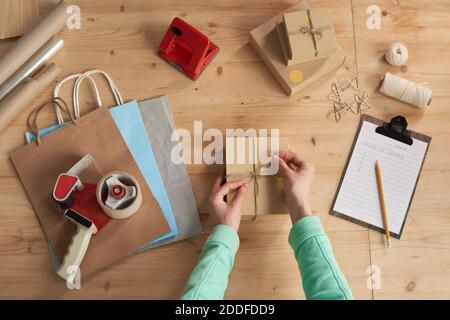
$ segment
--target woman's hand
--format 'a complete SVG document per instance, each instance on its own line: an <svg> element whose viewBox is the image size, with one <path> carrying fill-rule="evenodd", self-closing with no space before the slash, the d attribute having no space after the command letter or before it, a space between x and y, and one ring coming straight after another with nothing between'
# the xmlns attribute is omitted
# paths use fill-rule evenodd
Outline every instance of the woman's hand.
<svg viewBox="0 0 450 320"><path fill-rule="evenodd" d="M279 169L281 174L284 178L284 188L287 207L290 213L291 219L293 224L305 216L312 215L312 212L309 203L309 194L310 188L314 179L314 174L315 170L313 165L305 161L305 160L295 153L290 151L286 152L281 150L279 154L274 156L274 157L279 159Z"/></svg>
<svg viewBox="0 0 450 320"><path fill-rule="evenodd" d="M247 181L237 181L225 183L225 175L223 171L215 181L211 195L209 199L209 206L211 218L214 225L221 224L227 225L238 231L241 219L241 208L248 188ZM232 191L236 191L235 196L231 202L225 202L224 197Z"/></svg>

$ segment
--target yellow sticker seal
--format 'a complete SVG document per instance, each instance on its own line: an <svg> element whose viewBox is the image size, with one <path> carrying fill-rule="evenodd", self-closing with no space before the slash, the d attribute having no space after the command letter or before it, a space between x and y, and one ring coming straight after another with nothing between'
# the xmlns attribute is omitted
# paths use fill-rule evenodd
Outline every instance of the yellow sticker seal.
<svg viewBox="0 0 450 320"><path fill-rule="evenodd" d="M300 70L294 69L289 74L289 79L294 83L298 83L302 82L304 78L303 74Z"/></svg>

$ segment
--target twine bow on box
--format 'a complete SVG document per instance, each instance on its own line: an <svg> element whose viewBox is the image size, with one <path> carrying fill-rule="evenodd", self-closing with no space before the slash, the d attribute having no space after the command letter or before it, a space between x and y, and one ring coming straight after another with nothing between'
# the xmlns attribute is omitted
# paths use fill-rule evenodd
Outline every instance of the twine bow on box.
<svg viewBox="0 0 450 320"><path fill-rule="evenodd" d="M231 174L226 175L226 179L231 178L231 179L242 180L246 180L248 184L249 183L253 181L254 183L254 206L255 210L254 214L254 218L255 220L258 213L258 209L257 200L259 192L259 178L264 175L261 175L258 171L257 173L256 165L253 165L253 169L254 170L241 173L237 173Z"/></svg>
<svg viewBox="0 0 450 320"><path fill-rule="evenodd" d="M312 36L314 47L316 57L319 53L318 42L323 36L323 32L326 30L330 30L332 26L328 25L327 25L319 27L316 28L313 24L313 19L311 18L311 14L310 10L307 10L308 16L309 25L299 25L301 26L297 30L289 32L288 35L306 34L310 34Z"/></svg>

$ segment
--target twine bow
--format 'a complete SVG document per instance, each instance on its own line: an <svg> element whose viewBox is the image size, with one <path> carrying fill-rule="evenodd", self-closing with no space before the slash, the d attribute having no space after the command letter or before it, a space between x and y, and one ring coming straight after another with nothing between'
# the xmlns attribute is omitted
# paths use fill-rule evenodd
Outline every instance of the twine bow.
<svg viewBox="0 0 450 320"><path fill-rule="evenodd" d="M231 174L226 175L226 178L239 179L246 179L248 183L254 181L254 202L255 212L254 219L256 219L257 211L258 213L257 199L259 192L259 179L262 175L261 174L257 172L256 167L257 166L253 165L253 170L245 173L241 173Z"/></svg>
<svg viewBox="0 0 450 320"><path fill-rule="evenodd" d="M320 40L323 36L323 31L328 30L332 27L330 25L322 26L317 28L313 26L313 21L311 18L310 10L308 10L308 20L311 24L307 26L305 25L301 25L298 30L289 32L288 35L307 34L311 34L313 41L315 53L315 56L317 56L319 52L318 45L318 40Z"/></svg>

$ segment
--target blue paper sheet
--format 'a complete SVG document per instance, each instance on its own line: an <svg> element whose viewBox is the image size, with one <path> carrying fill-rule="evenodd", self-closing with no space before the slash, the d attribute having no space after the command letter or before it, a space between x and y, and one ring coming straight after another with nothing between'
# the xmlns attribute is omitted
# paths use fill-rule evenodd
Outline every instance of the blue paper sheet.
<svg viewBox="0 0 450 320"><path fill-rule="evenodd" d="M136 101L132 101L123 105L109 109L110 112L119 130L140 170L162 210L172 231L159 238L152 241L155 242L174 236L178 234L178 230L174 216L166 190L150 143L147 134L138 105Z"/></svg>

